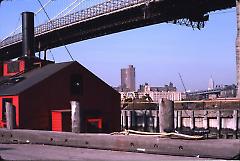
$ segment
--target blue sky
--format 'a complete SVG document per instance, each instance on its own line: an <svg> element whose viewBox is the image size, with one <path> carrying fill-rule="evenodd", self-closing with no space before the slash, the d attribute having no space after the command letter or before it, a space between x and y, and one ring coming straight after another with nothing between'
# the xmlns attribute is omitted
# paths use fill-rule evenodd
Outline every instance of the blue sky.
<svg viewBox="0 0 240 161"><path fill-rule="evenodd" d="M178 73L181 73L186 87L191 90L202 89L207 89L208 81L212 74L212 76L216 84L234 84L236 78L235 59L236 19L235 8L210 14L210 21L208 21L205 28L201 30L194 30L188 27L169 24L160 24L131 30L93 39L80 42L74 44L68 45L70 51L75 60L76 60L94 73L99 77L112 86L118 86L120 83L120 68L126 67L132 63L136 68L136 80L137 86L146 82L154 86L160 86L167 84L171 81L176 85L179 90L183 90L181 82ZM3 2L0 7L0 39L4 38L18 26L21 11L36 11L40 7L37 1L29 0L14 0L9 2ZM62 47L52 50L54 57L57 62L69 61L71 59ZM42 15L37 17L35 22L39 23L43 19L47 19ZM55 12L49 9L49 15ZM51 54L48 59L52 59ZM62 3L66 1L68 0L63 0Z"/></svg>

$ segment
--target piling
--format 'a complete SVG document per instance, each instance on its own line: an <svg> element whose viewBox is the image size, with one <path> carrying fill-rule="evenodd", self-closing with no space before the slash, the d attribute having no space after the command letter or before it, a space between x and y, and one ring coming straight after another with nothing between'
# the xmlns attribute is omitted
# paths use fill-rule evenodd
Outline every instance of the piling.
<svg viewBox="0 0 240 161"><path fill-rule="evenodd" d="M166 132L173 131L174 129L174 102L166 99L165 98L163 99L159 102L159 131L162 132Z"/></svg>
<svg viewBox="0 0 240 161"><path fill-rule="evenodd" d="M190 113L190 129L192 129L192 131L195 127L195 123L194 110L191 110Z"/></svg>
<svg viewBox="0 0 240 161"><path fill-rule="evenodd" d="M6 115L7 129L12 129L16 128L16 109L11 103L7 102L6 103Z"/></svg>
<svg viewBox="0 0 240 161"><path fill-rule="evenodd" d="M233 110L233 130L236 132L238 129L238 111L237 110Z"/></svg>
<svg viewBox="0 0 240 161"><path fill-rule="evenodd" d="M206 110L204 111L203 122L203 128L205 129L209 129L208 115L208 111Z"/></svg>
<svg viewBox="0 0 240 161"><path fill-rule="evenodd" d="M135 129L136 127L136 113L133 109L133 111L131 111L131 120L132 126L131 124L132 129Z"/></svg>
<svg viewBox="0 0 240 161"><path fill-rule="evenodd" d="M127 117L126 119L127 115L126 117L126 111L124 110L122 110L122 128L125 129L126 127L127 121Z"/></svg>
<svg viewBox="0 0 240 161"><path fill-rule="evenodd" d="M128 110L127 113L127 118L128 124L127 122L128 126L128 129L131 129L132 128L132 124L131 120L132 122L131 111Z"/></svg>
<svg viewBox="0 0 240 161"><path fill-rule="evenodd" d="M79 102L75 101L71 101L70 104L71 102L71 111L72 127L72 132L76 133L80 133L81 131L81 124L80 111L80 107Z"/></svg>
<svg viewBox="0 0 240 161"><path fill-rule="evenodd" d="M233 113L233 138L236 139L238 138L237 132L238 134L237 130L238 132L238 110L234 110Z"/></svg>
<svg viewBox="0 0 240 161"><path fill-rule="evenodd" d="M146 131L147 127L147 122L148 124L147 119L147 113L145 109L143 112L143 122L142 123L143 131Z"/></svg>
<svg viewBox="0 0 240 161"><path fill-rule="evenodd" d="M222 123L221 118L221 111L219 109L217 112L217 130L220 131L221 129L221 123L222 125L221 121Z"/></svg>
<svg viewBox="0 0 240 161"><path fill-rule="evenodd" d="M158 112L156 109L154 112L154 116L153 114L154 118L154 123L153 121L154 131L157 132L158 130Z"/></svg>
<svg viewBox="0 0 240 161"><path fill-rule="evenodd" d="M174 111L174 129L177 129L178 121L178 111Z"/></svg>
<svg viewBox="0 0 240 161"><path fill-rule="evenodd" d="M180 111L177 111L177 118L178 116L177 121L177 128L181 129L182 127L182 111L178 110Z"/></svg>

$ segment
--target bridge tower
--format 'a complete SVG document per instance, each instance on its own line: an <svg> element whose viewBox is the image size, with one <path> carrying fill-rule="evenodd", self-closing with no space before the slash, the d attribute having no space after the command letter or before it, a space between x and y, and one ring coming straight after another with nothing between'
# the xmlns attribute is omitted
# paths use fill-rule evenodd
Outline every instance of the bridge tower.
<svg viewBox="0 0 240 161"><path fill-rule="evenodd" d="M237 98L240 98L240 1L238 0L236 0L236 6L237 22L237 31L236 46L236 70L237 74L236 72L237 78Z"/></svg>

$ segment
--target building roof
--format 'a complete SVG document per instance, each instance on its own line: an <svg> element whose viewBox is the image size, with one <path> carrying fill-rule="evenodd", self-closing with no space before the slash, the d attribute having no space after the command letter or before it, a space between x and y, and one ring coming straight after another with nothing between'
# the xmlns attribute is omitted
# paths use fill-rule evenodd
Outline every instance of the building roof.
<svg viewBox="0 0 240 161"><path fill-rule="evenodd" d="M26 90L36 84L42 81L59 71L72 64L77 62L65 62L63 63L49 64L41 68L38 68L23 74L20 76L14 78L14 77L8 80L9 81L4 81L4 83L0 84L0 95L16 95Z"/></svg>

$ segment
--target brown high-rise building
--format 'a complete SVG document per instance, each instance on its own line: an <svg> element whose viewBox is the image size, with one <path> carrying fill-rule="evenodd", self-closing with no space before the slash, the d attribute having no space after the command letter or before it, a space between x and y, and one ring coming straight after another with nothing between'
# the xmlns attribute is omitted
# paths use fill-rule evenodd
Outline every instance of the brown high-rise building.
<svg viewBox="0 0 240 161"><path fill-rule="evenodd" d="M121 69L121 87L123 91L135 91L135 67L134 69L133 65L129 65L129 66L130 67Z"/></svg>

